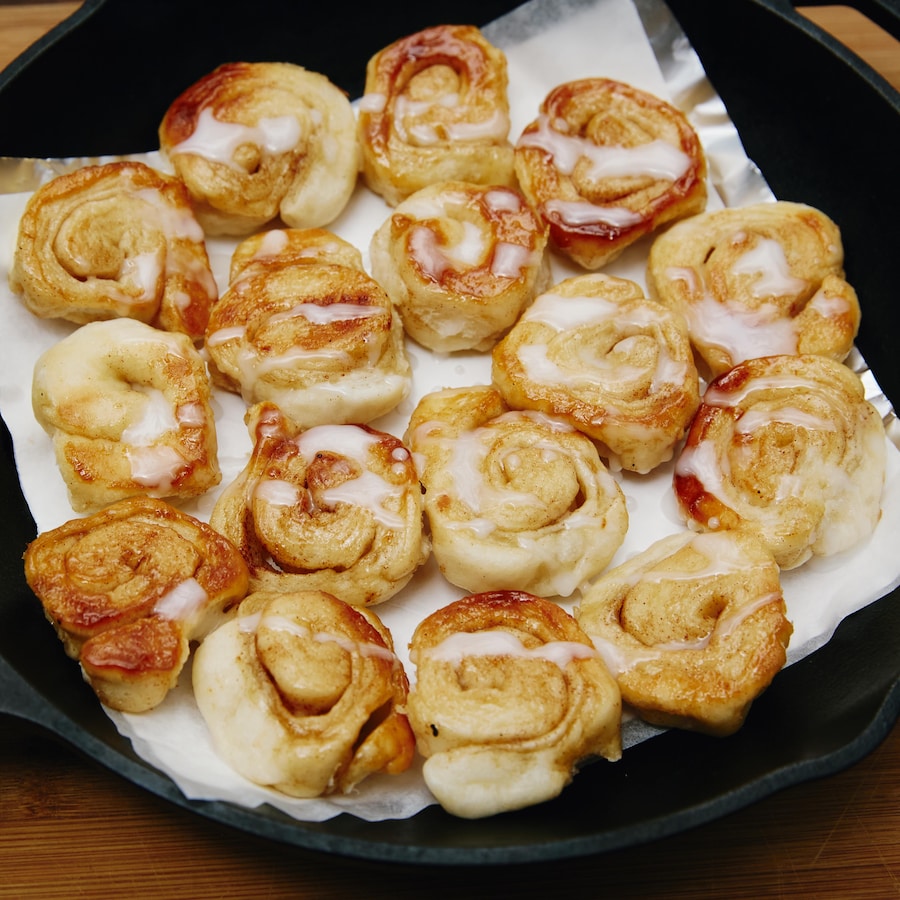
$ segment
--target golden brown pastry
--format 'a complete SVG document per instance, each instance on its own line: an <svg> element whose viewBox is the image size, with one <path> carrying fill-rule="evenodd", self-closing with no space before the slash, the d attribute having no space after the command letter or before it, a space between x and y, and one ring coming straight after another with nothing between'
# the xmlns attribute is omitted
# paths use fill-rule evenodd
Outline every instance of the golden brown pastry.
<svg viewBox="0 0 900 900"><path fill-rule="evenodd" d="M472 592L506 589L521 590L547 597L568 597L586 580L602 572L624 540L628 521L624 493L602 462L591 440L564 422L533 411L511 411L495 388L484 386L436 391L423 397L411 416L405 441L414 454L425 491L425 507L435 558L444 576L453 584Z"/></svg>
<svg viewBox="0 0 900 900"><path fill-rule="evenodd" d="M159 127L160 148L192 195L200 222L209 234L245 234L279 217L291 227L318 227L331 223L344 209L356 185L360 163L354 113L346 95L323 75L286 62L233 62L222 65L193 83L169 105Z"/></svg>
<svg viewBox="0 0 900 900"><path fill-rule="evenodd" d="M854 546L871 534L881 516L881 498L886 466L885 430L879 412L866 400L861 379L846 366L825 357L813 355L786 355L747 360L713 381L707 389L675 467L674 490L681 513L692 528L711 531L730 529L760 536L782 569L796 568L812 556L829 556Z"/></svg>
<svg viewBox="0 0 900 900"><path fill-rule="evenodd" d="M704 210L707 198L705 154L696 134L681 111L657 97L623 83L604 78L587 78L558 85L543 99L538 116L523 131L515 147L515 170L524 195L549 224L550 241L559 251L584 268L595 270L613 260L628 246L668 222Z"/></svg>
<svg viewBox="0 0 900 900"><path fill-rule="evenodd" d="M330 255L302 264L291 264L286 250L281 259L240 271L212 310L206 338L212 380L216 385L241 395L248 405L266 401L274 402L300 426L370 422L394 409L411 389L411 370L405 349L402 323L383 288L361 268L345 264L346 246L342 246L335 263Z"/></svg>
<svg viewBox="0 0 900 900"><path fill-rule="evenodd" d="M324 592L302 591L287 593L254 592L239 607L238 617L220 627L199 646L193 663L193 685L198 706L218 752L228 764L250 781L296 797L312 797L347 792L374 773L398 774L409 768L414 755L414 740L405 712L408 683L401 664L394 654L390 633L371 612L357 609Z"/></svg>
<svg viewBox="0 0 900 900"><path fill-rule="evenodd" d="M52 438L57 463L67 487L72 508L78 512L93 512L116 500L138 495L184 499L201 495L221 481L217 443L207 370L199 353L186 335L164 332L129 318L85 324L44 352L35 363L31 398L36 419Z"/></svg>
<svg viewBox="0 0 900 900"><path fill-rule="evenodd" d="M9 284L34 314L43 318L60 318L80 324L118 317L132 318L168 331L181 332L198 341L203 336L210 308L219 293L211 271L202 229L194 216L184 184L140 162L115 162L83 168L57 177L43 185L29 199L20 221Z"/></svg>
<svg viewBox="0 0 900 900"><path fill-rule="evenodd" d="M416 628L409 648L417 674L409 696L408 711L420 753L427 759L422 770L427 785L443 808L457 817L476 818L533 805L557 796L571 780L579 762L596 755L614 761L621 757L621 696L615 681L575 619L555 603L517 591L496 591L464 597L430 614Z"/></svg>
<svg viewBox="0 0 900 900"><path fill-rule="evenodd" d="M514 185L513 147L508 138L510 124L507 91L507 67L505 54L489 43L474 25L437 25L399 39L373 55L367 64L365 90L358 107L358 132L362 155L362 173L369 188L393 205L428 184L454 179L479 184Z"/></svg>
<svg viewBox="0 0 900 900"><path fill-rule="evenodd" d="M597 273L568 278L541 295L493 350L492 380L512 408L539 410L560 418L597 441L612 467L647 473L672 457L699 404L699 380L685 323L679 314L646 298L638 283Z"/></svg>
<svg viewBox="0 0 900 900"><path fill-rule="evenodd" d="M643 719L657 725L695 730L717 736L730 735L742 726L751 705L783 667L792 631L781 590L778 566L765 546L751 534L724 531L701 534L685 532L661 539L646 550L598 578L585 593L575 616L617 679L626 708L630 707Z"/></svg>
<svg viewBox="0 0 900 900"><path fill-rule="evenodd" d="M159 499L132 498L118 502L91 516L75 519L42 534L29 544L24 557L26 578L63 643L68 656L79 661L85 676L102 702L111 708L128 712L142 712L157 706L175 685L189 653L190 642L200 640L228 617L248 590L248 571L238 551L212 528Z"/></svg>
<svg viewBox="0 0 900 900"><path fill-rule="evenodd" d="M453 181L430 185L401 202L374 235L370 247L371 271L398 308L407 334L427 348L440 352L490 349L540 291L550 283L549 257L544 253L547 240L546 229L517 190L510 188Z"/></svg>
<svg viewBox="0 0 900 900"><path fill-rule="evenodd" d="M314 263L329 263L347 266L364 272L364 266L361 253L354 245L330 231L318 228L273 228L250 236L242 240L233 251L229 272L229 284L259 271L266 271L273 267L290 266Z"/></svg>
<svg viewBox="0 0 900 900"><path fill-rule="evenodd" d="M303 431L290 422L274 404L259 404L248 412L248 425L255 445L249 461L236 480L225 488L211 513L210 524L229 538L240 550L249 565L253 590L325 590L356 606L365 606L383 602L404 587L429 554L429 545L424 536L422 491L411 454L397 438L362 425L322 425Z"/></svg>
<svg viewBox="0 0 900 900"><path fill-rule="evenodd" d="M838 226L822 212L803 204L781 201L704 213L679 222L655 239L648 258L647 278L650 295L684 315L705 377L716 377L749 358L788 354L820 354L842 362L850 352L859 327L860 309L855 289L844 279L842 242Z"/></svg>

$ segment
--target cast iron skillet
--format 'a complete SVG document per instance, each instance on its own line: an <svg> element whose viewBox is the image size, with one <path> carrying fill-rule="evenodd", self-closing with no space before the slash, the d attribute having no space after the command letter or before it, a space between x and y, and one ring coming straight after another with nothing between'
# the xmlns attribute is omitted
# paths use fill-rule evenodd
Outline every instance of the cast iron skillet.
<svg viewBox="0 0 900 900"><path fill-rule="evenodd" d="M37 724L128 780L199 815L272 840L322 852L385 862L433 864L496 864L573 857L649 842L725 815L787 786L835 772L859 760L881 741L900 716L900 590L846 619L828 645L783 672L753 708L741 732L722 741L673 730L628 750L621 762L589 764L561 797L537 807L473 822L454 819L435 806L408 820L370 824L346 814L324 823L299 823L268 807L252 811L222 802L188 802L169 778L144 763L117 732L60 647L23 579L21 553L36 530L18 485L10 438L4 425L0 476L4 514L0 526L0 711ZM371 4L355 9L352 29L341 12L309 13L309 4L256 0L252 17L227 0L164 0L138 5L122 0L90 0L0 75L0 155L62 157L140 152L157 147L155 124L181 88L227 59L294 61L326 74L353 97L362 92L364 63L374 51L401 35L444 20L484 24L517 4L483 0L409 5ZM900 400L900 368L896 363L894 243L900 186L896 173L900 97L874 71L798 15L786 0L669 0L740 132L749 156L759 165L777 196L817 205L840 223L845 238L848 277L861 296L864 313L858 344L895 408ZM896 0L860 0L856 8L900 37L900 6Z"/></svg>

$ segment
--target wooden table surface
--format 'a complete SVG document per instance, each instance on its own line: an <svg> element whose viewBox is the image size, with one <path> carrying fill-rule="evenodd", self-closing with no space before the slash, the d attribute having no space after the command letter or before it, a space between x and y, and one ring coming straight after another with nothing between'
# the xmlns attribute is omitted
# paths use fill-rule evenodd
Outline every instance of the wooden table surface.
<svg viewBox="0 0 900 900"><path fill-rule="evenodd" d="M718 821L650 845L598 856L535 866L427 868L380 865L311 853L262 841L198 817L145 792L17 720L3 718L0 733L0 898L115 898L167 900L171 898L304 898L491 897L497 894L542 898L557 893L594 897L751 898L795 896L822 898L885 898L900 895L900 728L895 728L869 756L841 774L792 787ZM802 10L850 46L900 89L900 49L895 41L847 7L815 7ZM0 69L80 4L75 2L11 4L0 1Z"/></svg>

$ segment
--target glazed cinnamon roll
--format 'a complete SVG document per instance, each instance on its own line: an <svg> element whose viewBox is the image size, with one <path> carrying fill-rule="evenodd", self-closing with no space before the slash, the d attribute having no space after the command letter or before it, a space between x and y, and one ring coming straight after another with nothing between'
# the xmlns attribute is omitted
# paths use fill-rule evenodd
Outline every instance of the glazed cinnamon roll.
<svg viewBox="0 0 900 900"><path fill-rule="evenodd" d="M787 618L777 565L768 549L751 534L727 531L703 534L686 532L663 538L643 552L599 577L585 593L575 616L617 679L624 704L651 724L695 730L721 737L739 730L751 706L785 664L792 626Z"/></svg>
<svg viewBox="0 0 900 900"><path fill-rule="evenodd" d="M240 273L211 311L206 340L213 383L242 396L248 405L264 401L274 402L301 427L371 421L394 409L410 390L411 371L405 348L402 323L385 291L364 271L344 264L318 262L301 265L274 265Z"/></svg>
<svg viewBox="0 0 900 900"><path fill-rule="evenodd" d="M648 259L647 277L650 294L686 317L694 346L708 379L724 373L735 365L753 357L790 354L820 354L842 362L850 352L859 327L860 309L856 292L844 278L842 241L838 226L822 212L803 204L781 201L705 213L675 224L653 242Z"/></svg>
<svg viewBox="0 0 900 900"><path fill-rule="evenodd" d="M593 645L572 616L556 604L522 592L496 591L464 597L430 614L416 628L410 646L411 659L417 668L407 707L419 751L426 759L422 772L427 785L445 810L460 817L476 818L533 805L557 796L571 780L578 763L594 755L614 761L621 757L621 701L619 689Z"/></svg>
<svg viewBox="0 0 900 900"><path fill-rule="evenodd" d="M489 43L474 25L438 25L401 38L372 56L367 65L365 90L358 107L358 132L362 155L362 172L368 187L392 205L431 183L453 180L489 185L514 185L513 148L508 138L510 125L507 92L507 67L505 54Z"/></svg>
<svg viewBox="0 0 900 900"><path fill-rule="evenodd" d="M435 558L447 581L471 592L501 589L523 590L546 597L569 597L582 583L604 569L624 540L628 519L623 492L602 462L592 441L566 423L532 411L511 411L496 389L485 386L437 391L422 398L411 416L406 441L414 454L425 490L425 508Z"/></svg>
<svg viewBox="0 0 900 900"><path fill-rule="evenodd" d="M57 177L40 187L29 199L20 221L9 284L34 314L43 318L60 318L80 324L119 317L132 318L168 331L183 332L196 341L203 337L211 305L218 296L207 253L203 232L194 215L183 183L140 162L115 162L83 168Z"/></svg>
<svg viewBox="0 0 900 900"><path fill-rule="evenodd" d="M85 324L41 354L35 365L32 388L33 409L38 422L52 439L57 463L67 487L72 508L77 512L90 512L126 497L141 495L184 499L201 495L221 482L217 441L207 370L199 353L186 335L164 332L129 318Z"/></svg>
<svg viewBox="0 0 900 900"><path fill-rule="evenodd" d="M541 103L538 117L525 127L515 147L515 170L523 193L549 224L550 241L559 251L586 269L598 269L613 260L628 246L668 222L704 210L707 198L705 154L696 134L681 111L657 97L620 82L604 78L585 78L556 86Z"/></svg>
<svg viewBox="0 0 900 900"><path fill-rule="evenodd" d="M599 273L568 278L540 296L492 351L492 380L511 407L538 410L565 420L597 442L612 467L647 473L672 457L699 404L699 380L685 323L680 315L646 298L639 284Z"/></svg>
<svg viewBox="0 0 900 900"><path fill-rule="evenodd" d="M209 522L237 546L250 567L252 589L287 591L313 589L330 591L352 605L365 606L383 602L405 586L431 550L424 536L422 491L411 454L397 438L362 425L323 425L301 431L272 404L258 404L247 416L254 447L250 460L236 480L224 489L212 512Z"/></svg>
<svg viewBox="0 0 900 900"><path fill-rule="evenodd" d="M285 593L254 592L239 607L238 617L215 630L196 651L193 666L193 685L198 707L221 757L240 774L255 783L295 797L313 797L348 792L373 773L399 774L410 767L416 745L404 710L408 684L401 664L394 654L390 633L371 612L354 608L325 592L304 591Z"/></svg>
<svg viewBox="0 0 900 900"><path fill-rule="evenodd" d="M160 148L192 195L198 217L208 234L244 234L279 217L291 227L320 227L333 221L344 209L356 185L360 163L354 112L346 95L325 76L290 63L234 62L221 65L188 88L170 104L159 126Z"/></svg>
<svg viewBox="0 0 900 900"><path fill-rule="evenodd" d="M26 579L63 643L68 656L79 661L85 676L103 703L122 712L142 712L157 706L175 685L189 653L190 641L200 640L229 616L248 590L248 571L239 553L229 542L206 524L155 498L133 498L117 502L90 516L75 519L42 534L29 544L24 557Z"/></svg>
<svg viewBox="0 0 900 900"><path fill-rule="evenodd" d="M374 235L370 248L372 274L388 293L400 313L407 334L427 348L440 352L490 349L540 291L550 283L549 257L544 253L547 231L516 189L497 186L482 186L461 182L444 182L421 189L400 204Z"/></svg>
<svg viewBox="0 0 900 900"><path fill-rule="evenodd" d="M318 263L328 263L347 266L364 272L364 266L361 253L354 245L330 231L317 228L289 228L285 229L272 229L256 233L242 240L233 251L229 271L229 283L233 283L241 277L276 267Z"/></svg>
<svg viewBox="0 0 900 900"><path fill-rule="evenodd" d="M707 389L675 467L674 490L682 515L693 529L713 531L725 529L760 535L782 569L794 568L813 556L829 556L854 546L871 534L880 517L886 458L884 423L875 408L865 399L862 381L848 367L820 355L786 355L747 360L713 381Z"/></svg>

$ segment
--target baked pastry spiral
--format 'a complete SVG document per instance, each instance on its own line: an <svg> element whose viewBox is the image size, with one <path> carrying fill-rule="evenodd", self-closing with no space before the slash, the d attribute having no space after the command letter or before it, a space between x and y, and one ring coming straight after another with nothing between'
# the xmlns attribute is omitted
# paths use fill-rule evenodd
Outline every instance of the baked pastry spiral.
<svg viewBox="0 0 900 900"><path fill-rule="evenodd" d="M332 261L301 264L276 263L241 271L212 309L206 336L211 378L216 385L241 395L248 405L266 401L274 402L300 426L370 422L395 408L411 389L411 370L405 349L402 323L385 291L364 270Z"/></svg>
<svg viewBox="0 0 900 900"><path fill-rule="evenodd" d="M706 204L706 157L696 134L681 111L657 97L623 83L604 78L587 78L559 84L543 99L538 117L525 127L515 147L515 171L525 196L549 225L550 241L559 251L584 268L595 270L613 260L628 246L665 223L702 211Z"/></svg>
<svg viewBox="0 0 900 900"><path fill-rule="evenodd" d="M511 407L539 410L562 419L597 441L612 467L647 473L672 457L699 404L699 380L685 323L679 314L646 298L641 287L632 281L596 273L568 278L540 296L492 351L492 380Z"/></svg>
<svg viewBox="0 0 900 900"><path fill-rule="evenodd" d="M724 531L701 534L686 532L669 536L598 578L585 593L574 615L617 679L625 706L647 721L660 726L684 728L723 737L740 729L752 704L785 664L792 626L787 618L777 565L766 547L751 534Z"/></svg>
<svg viewBox="0 0 900 900"><path fill-rule="evenodd" d="M160 148L192 195L200 222L209 234L246 234L278 217L291 227L317 227L327 225L343 211L356 185L360 162L355 117L347 96L325 76L286 62L231 62L220 66L191 85L170 104L159 126Z"/></svg>
<svg viewBox="0 0 900 900"><path fill-rule="evenodd" d="M513 147L508 138L510 125L507 92L508 80L506 58L502 51L490 44L476 27L469 25L437 25L399 39L372 56L367 64L364 94L358 105L358 133L362 156L362 173L368 187L392 205L431 183L458 180L479 184L514 185Z"/></svg>
<svg viewBox="0 0 900 900"><path fill-rule="evenodd" d="M436 391L421 398L410 419L406 441L414 455L425 490L425 510L436 561L448 581L470 592L507 589L527 591L544 597L569 596L585 581L604 569L624 541L628 519L623 491L604 465L590 439L563 422L540 413L510 410L496 389L484 386Z"/></svg>
<svg viewBox="0 0 900 900"><path fill-rule="evenodd" d="M414 738L404 711L408 684L402 665L394 654L390 633L371 612L354 608L325 592L301 591L286 593L254 592L241 604L237 617L214 631L196 651L193 666L193 686L199 710L223 759L248 780L295 797L312 797L348 791L374 773L398 774L409 768L414 755Z"/></svg>
<svg viewBox="0 0 900 900"><path fill-rule="evenodd" d="M417 626L410 645L411 661L416 665L416 678L409 695L408 712L420 752L426 759L423 769L425 782L443 808L459 817L476 818L533 805L557 796L571 780L579 763L595 755L614 761L621 757L621 701L619 688L587 636L570 614L554 603L522 592L502 590L467 596L432 613Z"/></svg>
<svg viewBox="0 0 900 900"><path fill-rule="evenodd" d="M136 495L185 499L201 495L221 481L217 440L207 369L198 351L185 335L165 332L131 319L115 319L85 324L44 352L35 363L32 387L32 403L36 419L52 439L57 463L68 490L69 500L75 512L91 512L117 500Z"/></svg>
<svg viewBox="0 0 900 900"><path fill-rule="evenodd" d="M820 354L842 362L851 350L860 322L860 308L855 289L844 279L842 242L838 226L821 211L803 204L781 201L707 212L679 222L655 239L648 256L647 279L649 294L685 316L695 349L707 379L721 374L748 358L789 354Z"/></svg>
<svg viewBox="0 0 900 900"><path fill-rule="evenodd" d="M364 266L361 253L354 245L329 230L318 228L273 228L247 237L236 246L232 254L229 272L229 284L240 278L275 267L319 263L328 263L347 266L364 272Z"/></svg>
<svg viewBox="0 0 900 900"><path fill-rule="evenodd" d="M546 229L517 190L500 186L485 186L453 181L427 186L403 201L375 233L370 246L371 273L386 290L399 311L407 334L424 346L441 353L462 350L488 351L539 292L550 283L549 257L544 253L547 240Z"/></svg>
<svg viewBox="0 0 900 900"><path fill-rule="evenodd" d="M119 501L90 516L74 519L41 534L29 544L24 555L26 580L41 603L70 657L79 661L85 676L102 702L111 708L127 712L142 712L157 706L175 685L189 654L190 642L200 640L227 618L248 590L248 570L237 550L212 528L160 499L138 497Z"/></svg>
<svg viewBox="0 0 900 900"><path fill-rule="evenodd" d="M9 281L12 290L21 295L26 306L40 318L59 318L80 324L118 317L133 318L167 331L182 332L197 341L203 336L211 306L219 294L210 266L202 229L195 218L183 183L140 162L120 162L85 167L47 182L30 197L21 218Z"/></svg>
<svg viewBox="0 0 900 900"><path fill-rule="evenodd" d="M383 602L406 585L431 551L424 536L422 491L411 454L397 438L362 425L323 425L301 431L272 404L258 404L248 412L248 425L255 444L249 461L236 480L225 488L210 515L210 524L232 541L248 563L253 590L325 590L356 606L365 606Z"/></svg>
<svg viewBox="0 0 900 900"><path fill-rule="evenodd" d="M794 569L812 556L829 556L854 546L871 534L880 518L886 459L884 424L876 409L865 398L861 379L845 365L817 355L784 355L747 360L713 381L706 391L674 470L674 492L683 517L692 528L706 530L730 529L761 536L782 569Z"/></svg>

